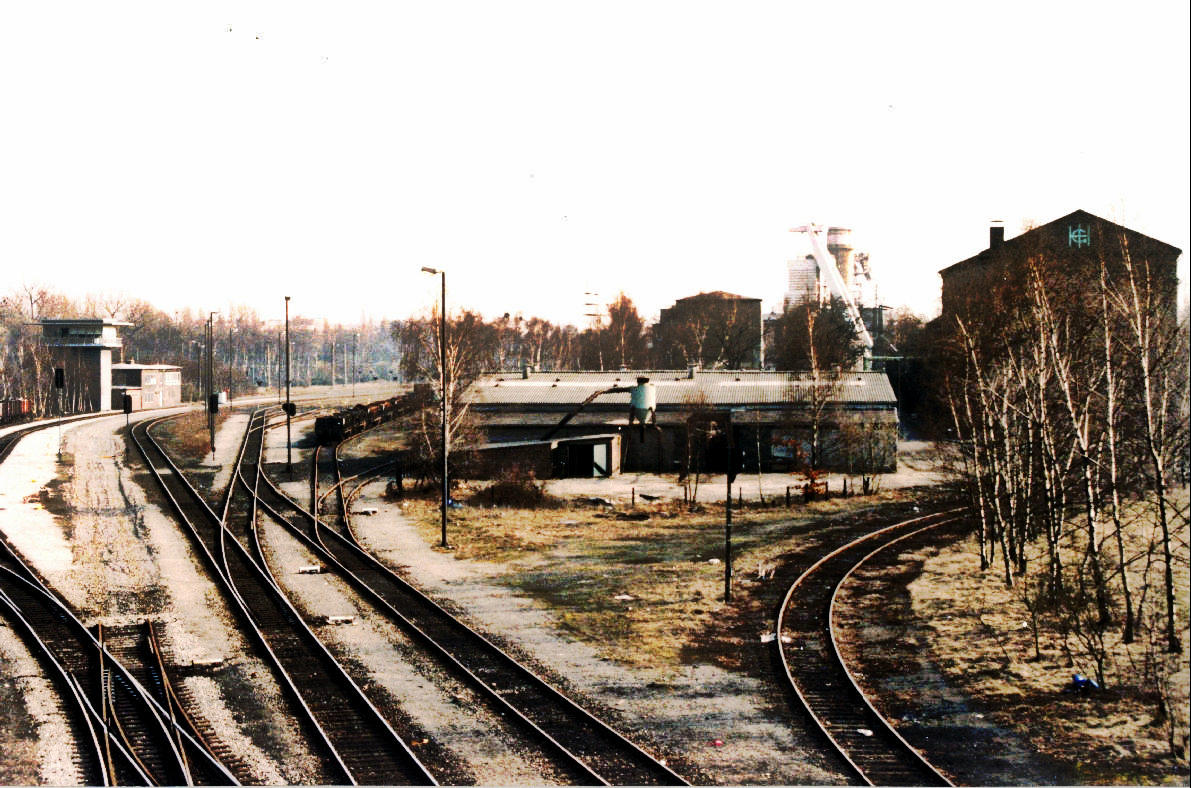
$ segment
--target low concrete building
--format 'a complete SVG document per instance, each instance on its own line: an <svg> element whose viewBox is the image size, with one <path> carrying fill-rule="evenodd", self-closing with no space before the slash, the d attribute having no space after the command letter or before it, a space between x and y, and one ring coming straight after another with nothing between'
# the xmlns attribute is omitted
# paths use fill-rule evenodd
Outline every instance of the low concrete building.
<svg viewBox="0 0 1191 788"><path fill-rule="evenodd" d="M122 407L122 398L125 393L131 396L133 401L133 410L138 410L181 405L181 368L173 365L147 364L111 364L112 385L111 402L116 409Z"/></svg>
<svg viewBox="0 0 1191 788"><path fill-rule="evenodd" d="M712 471L725 469L729 459L728 438L745 471L793 471L812 466L824 469L884 472L896 470L897 411L895 395L884 372L846 372L836 376L754 371L685 371L622 370L617 372L534 372L482 376L472 389L472 406L490 441L495 443L533 441L617 433L621 438L621 465L625 471L680 472L698 467ZM656 387L656 425L629 427L629 393L598 393L634 385L641 376Z"/></svg>

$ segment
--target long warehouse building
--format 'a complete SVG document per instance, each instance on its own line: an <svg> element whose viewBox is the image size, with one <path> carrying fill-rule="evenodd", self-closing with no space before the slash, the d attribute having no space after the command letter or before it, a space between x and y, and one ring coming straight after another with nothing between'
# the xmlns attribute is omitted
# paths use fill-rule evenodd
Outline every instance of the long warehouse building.
<svg viewBox="0 0 1191 788"><path fill-rule="evenodd" d="M815 378L809 373L764 372L753 370L715 371L622 370L614 372L540 372L527 369L522 372L483 376L472 389L472 406L489 440L495 443L617 434L621 436L621 466L625 471L682 472L693 452L702 455L704 469L721 470L726 466L726 428L730 427L733 449L749 471L798 471L813 464L822 469L885 472L895 471L898 428L897 400L884 372L849 372ZM656 429L629 425L630 393L602 394L580 409L590 396L610 388L631 386L645 377L656 389Z"/></svg>

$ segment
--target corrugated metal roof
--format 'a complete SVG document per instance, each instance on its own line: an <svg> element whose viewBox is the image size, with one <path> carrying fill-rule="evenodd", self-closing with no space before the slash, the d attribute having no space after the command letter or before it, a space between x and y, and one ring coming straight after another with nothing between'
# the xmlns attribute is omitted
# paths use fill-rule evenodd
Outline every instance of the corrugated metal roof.
<svg viewBox="0 0 1191 788"><path fill-rule="evenodd" d="M145 364L123 363L111 364L111 369L116 370L177 370L182 368L176 365L160 364Z"/></svg>
<svg viewBox="0 0 1191 788"><path fill-rule="evenodd" d="M543 432L556 426L569 408L553 410L527 408L523 409L476 410L480 424L486 428L541 428ZM766 425L793 423L811 423L810 410L794 408L790 410L754 408L739 408L733 411L738 424L746 425L758 423ZM823 418L825 423L831 424L844 422L898 424L896 410L854 407L842 409L829 409ZM615 429L628 427L627 408L591 411L587 409L567 422L565 429L584 429L588 428ZM658 414L656 423L660 426L677 426L686 424L690 413L678 410L664 410Z"/></svg>
<svg viewBox="0 0 1191 788"><path fill-rule="evenodd" d="M884 372L850 372L816 382L809 373L781 373L749 371L696 371L693 378L685 371L621 371L615 372L535 372L526 377L516 373L484 376L472 387L473 404L480 409L525 406L576 406L593 393L610 387L635 385L637 377L647 377L656 386L658 409L685 409L700 405L712 407L780 407L784 405L802 405L813 399L815 390L836 404L887 406L896 405L896 397ZM610 407L623 408L629 403L629 393L602 395L588 406L592 411Z"/></svg>

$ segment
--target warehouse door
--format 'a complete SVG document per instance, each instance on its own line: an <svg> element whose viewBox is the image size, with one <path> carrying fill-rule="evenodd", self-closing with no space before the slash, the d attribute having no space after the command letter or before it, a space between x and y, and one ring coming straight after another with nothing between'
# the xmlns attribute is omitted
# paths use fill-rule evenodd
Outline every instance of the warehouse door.
<svg viewBox="0 0 1191 788"><path fill-rule="evenodd" d="M592 458L591 475L605 477L610 476L609 459L609 445L605 443L600 443L591 447L592 451Z"/></svg>

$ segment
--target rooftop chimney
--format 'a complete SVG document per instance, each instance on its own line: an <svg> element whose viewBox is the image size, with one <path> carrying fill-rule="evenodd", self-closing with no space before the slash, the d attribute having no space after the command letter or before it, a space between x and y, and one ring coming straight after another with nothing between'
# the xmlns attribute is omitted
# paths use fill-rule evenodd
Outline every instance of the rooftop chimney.
<svg viewBox="0 0 1191 788"><path fill-rule="evenodd" d="M1005 236L1005 229L1002 220L993 220L989 230L989 249L995 249L1004 243Z"/></svg>

